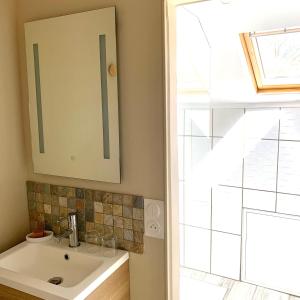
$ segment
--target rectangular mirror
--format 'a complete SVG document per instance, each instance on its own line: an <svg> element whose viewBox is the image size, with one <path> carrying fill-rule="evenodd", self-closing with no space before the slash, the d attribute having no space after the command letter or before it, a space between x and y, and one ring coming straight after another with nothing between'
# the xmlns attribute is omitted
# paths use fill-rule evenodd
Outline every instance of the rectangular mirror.
<svg viewBox="0 0 300 300"><path fill-rule="evenodd" d="M38 173L116 183L120 183L119 140L117 70L115 15L115 7L25 23L25 29L30 120L34 172Z"/></svg>

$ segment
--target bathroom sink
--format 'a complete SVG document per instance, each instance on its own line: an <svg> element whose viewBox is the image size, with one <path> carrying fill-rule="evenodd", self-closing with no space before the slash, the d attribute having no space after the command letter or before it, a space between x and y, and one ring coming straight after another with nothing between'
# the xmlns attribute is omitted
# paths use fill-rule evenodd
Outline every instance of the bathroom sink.
<svg viewBox="0 0 300 300"><path fill-rule="evenodd" d="M42 243L36 243L24 242L8 250L0 255L0 283L44 299L83 299L93 291L128 259L128 253L124 251L99 247L94 245L83 243L77 248L69 248L67 239L58 244L55 240Z"/></svg>

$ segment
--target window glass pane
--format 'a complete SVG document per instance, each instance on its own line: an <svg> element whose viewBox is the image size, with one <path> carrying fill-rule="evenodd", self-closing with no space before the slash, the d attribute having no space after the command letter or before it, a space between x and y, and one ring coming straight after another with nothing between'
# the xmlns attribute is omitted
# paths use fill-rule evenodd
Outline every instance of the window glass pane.
<svg viewBox="0 0 300 300"><path fill-rule="evenodd" d="M300 32L287 32L285 33L255 36L252 39L256 52L256 54L259 64L263 84L300 84Z"/></svg>

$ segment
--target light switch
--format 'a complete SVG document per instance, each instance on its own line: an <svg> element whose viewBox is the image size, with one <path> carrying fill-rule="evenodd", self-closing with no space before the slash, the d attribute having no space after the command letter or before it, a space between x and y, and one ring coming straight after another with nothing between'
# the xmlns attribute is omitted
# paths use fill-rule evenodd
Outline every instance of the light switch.
<svg viewBox="0 0 300 300"><path fill-rule="evenodd" d="M145 236L147 236L160 239L164 239L164 202L159 200L148 199L144 199L145 224Z"/></svg>

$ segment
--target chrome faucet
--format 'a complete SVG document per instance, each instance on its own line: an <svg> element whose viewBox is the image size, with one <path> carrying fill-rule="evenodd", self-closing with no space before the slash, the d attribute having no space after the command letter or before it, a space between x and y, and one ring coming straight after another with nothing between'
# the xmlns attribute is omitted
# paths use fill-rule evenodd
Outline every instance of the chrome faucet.
<svg viewBox="0 0 300 300"><path fill-rule="evenodd" d="M78 237L78 229L77 214L76 212L72 212L68 214L68 218L62 218L57 222L61 223L63 221L67 219L68 221L68 229L63 233L56 236L59 240L63 238L69 238L69 247L73 247L72 248L80 246L80 245Z"/></svg>

